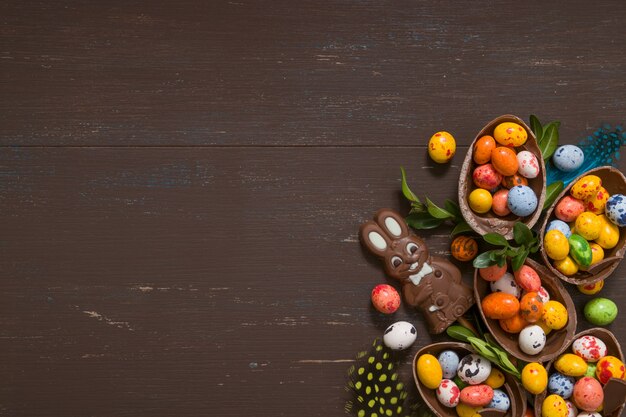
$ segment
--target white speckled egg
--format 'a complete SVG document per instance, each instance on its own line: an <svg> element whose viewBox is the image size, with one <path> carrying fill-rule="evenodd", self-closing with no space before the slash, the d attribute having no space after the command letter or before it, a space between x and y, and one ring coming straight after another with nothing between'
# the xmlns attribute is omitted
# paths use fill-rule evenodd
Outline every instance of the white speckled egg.
<svg viewBox="0 0 626 417"><path fill-rule="evenodd" d="M519 174L526 178L532 179L538 176L540 171L539 163L537 157L532 153L528 151L522 151L517 154L518 166L518 170Z"/></svg>
<svg viewBox="0 0 626 417"><path fill-rule="evenodd" d="M442 369L443 378L452 379L456 374L460 359L457 353L451 350L443 350L439 355L437 359Z"/></svg>
<svg viewBox="0 0 626 417"><path fill-rule="evenodd" d="M542 285L537 293L539 297L544 304L550 301L550 296L548 291L547 291Z"/></svg>
<svg viewBox="0 0 626 417"><path fill-rule="evenodd" d="M440 403L446 407L455 407L459 404L460 398L460 390L456 384L452 380L448 379L443 379L440 384L436 391L436 396Z"/></svg>
<svg viewBox="0 0 626 417"><path fill-rule="evenodd" d="M384 332L383 341L386 346L393 350L403 350L411 346L415 341L417 336L417 332L415 328L411 323L404 321L398 321L389 326Z"/></svg>
<svg viewBox="0 0 626 417"><path fill-rule="evenodd" d="M502 277L495 281L490 282L490 286L491 292L502 292L513 295L518 299L521 295L521 289L515 281L513 274L506 272Z"/></svg>
<svg viewBox="0 0 626 417"><path fill-rule="evenodd" d="M536 325L530 325L521 330L519 335L518 342L521 350L525 353L529 355L533 355L537 354L541 352L545 346L546 342L546 335L544 331L540 326Z"/></svg>
<svg viewBox="0 0 626 417"><path fill-rule="evenodd" d="M457 370L457 374L461 380L471 385L476 385L482 383L488 378L491 371L491 362L480 355L476 354L470 354L463 357L460 362Z"/></svg>
<svg viewBox="0 0 626 417"><path fill-rule="evenodd" d="M552 157L552 160L556 168L564 172L572 172L580 168L584 161L584 153L580 148L574 145L562 145L556 149Z"/></svg>
<svg viewBox="0 0 626 417"><path fill-rule="evenodd" d="M608 198L605 208L605 213L611 222L615 224L620 227L626 226L626 196L619 194L614 194Z"/></svg>
<svg viewBox="0 0 626 417"><path fill-rule="evenodd" d="M506 411L510 408L510 400L508 395L503 391L499 389L493 389L493 396L492 401L485 408L493 408L501 410Z"/></svg>
<svg viewBox="0 0 626 417"><path fill-rule="evenodd" d="M573 353L582 358L587 362L597 362L603 357L607 355L607 348L605 343L597 337L589 335L585 335L575 340L572 344L572 349Z"/></svg>
<svg viewBox="0 0 626 417"><path fill-rule="evenodd" d="M558 372L556 372L549 376L548 385L548 390L550 394L556 394L560 396L564 399L568 399L572 396L576 380L572 377L564 375Z"/></svg>
<svg viewBox="0 0 626 417"><path fill-rule="evenodd" d="M520 217L525 217L531 215L537 208L538 203L536 194L534 192L530 187L521 185L513 187L509 190L507 202L507 206L512 213Z"/></svg>
<svg viewBox="0 0 626 417"><path fill-rule="evenodd" d="M602 415L601 414L597 412L592 412L584 411L577 414L577 417L602 417Z"/></svg>
<svg viewBox="0 0 626 417"><path fill-rule="evenodd" d="M568 416L566 417L577 417L578 415L578 410L574 404L570 401L566 401L567 411L568 409Z"/></svg>
<svg viewBox="0 0 626 417"><path fill-rule="evenodd" d="M548 225L545 231L545 233L546 233L552 230L558 230L562 232L568 240L572 233L570 226L565 222L561 220L552 220Z"/></svg>

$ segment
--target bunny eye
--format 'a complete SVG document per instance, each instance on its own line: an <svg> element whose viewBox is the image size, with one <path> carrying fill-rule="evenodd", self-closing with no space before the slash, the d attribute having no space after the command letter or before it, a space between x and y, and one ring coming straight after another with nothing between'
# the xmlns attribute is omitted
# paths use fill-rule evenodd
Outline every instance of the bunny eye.
<svg viewBox="0 0 626 417"><path fill-rule="evenodd" d="M408 243L406 247L407 252L411 254L414 254L418 249L418 245L414 243Z"/></svg>
<svg viewBox="0 0 626 417"><path fill-rule="evenodd" d="M395 269L396 268L399 267L403 262L401 258L397 256L395 256L391 258L391 263Z"/></svg>

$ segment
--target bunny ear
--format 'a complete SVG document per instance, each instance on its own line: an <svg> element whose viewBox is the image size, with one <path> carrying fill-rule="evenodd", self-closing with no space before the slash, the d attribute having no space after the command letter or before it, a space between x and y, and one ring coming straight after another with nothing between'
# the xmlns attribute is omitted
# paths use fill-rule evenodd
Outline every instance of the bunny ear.
<svg viewBox="0 0 626 417"><path fill-rule="evenodd" d="M376 213L375 220L387 233L392 239L398 239L409 235L409 231L405 221L400 214L393 210L389 209L381 209Z"/></svg>
<svg viewBox="0 0 626 417"><path fill-rule="evenodd" d="M379 225L372 221L368 221L362 225L360 229L360 238L364 245L372 252L380 256L383 256L390 246L390 241L386 233L381 228Z"/></svg>

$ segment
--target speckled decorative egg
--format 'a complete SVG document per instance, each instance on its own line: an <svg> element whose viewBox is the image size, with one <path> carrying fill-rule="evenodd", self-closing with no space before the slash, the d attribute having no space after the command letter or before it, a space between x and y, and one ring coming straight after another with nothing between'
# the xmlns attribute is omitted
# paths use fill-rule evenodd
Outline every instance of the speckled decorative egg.
<svg viewBox="0 0 626 417"><path fill-rule="evenodd" d="M458 387L452 380L448 379L443 379L440 384L436 391L436 396L440 403L446 407L455 407L459 404L461 391Z"/></svg>
<svg viewBox="0 0 626 417"><path fill-rule="evenodd" d="M555 260L562 260L569 255L569 247L568 238L559 230L554 229L547 232L544 236L543 246L546 253L549 258Z"/></svg>
<svg viewBox="0 0 626 417"><path fill-rule="evenodd" d="M485 381L484 383L490 386L494 390L503 386L505 382L505 377L503 373L495 367L492 367L492 369L489 376Z"/></svg>
<svg viewBox="0 0 626 417"><path fill-rule="evenodd" d="M604 187L600 187L598 191L590 197L584 200L586 210L591 212L595 214L600 214L604 213L606 203L610 195Z"/></svg>
<svg viewBox="0 0 626 417"><path fill-rule="evenodd" d="M451 255L456 259L463 262L469 261L473 259L478 253L478 245L475 239L471 237L467 236L458 236L451 242Z"/></svg>
<svg viewBox="0 0 626 417"><path fill-rule="evenodd" d="M567 401L566 399L566 404L568 411L568 417L578 417L578 410L574 404L570 401Z"/></svg>
<svg viewBox="0 0 626 417"><path fill-rule="evenodd" d="M432 160L437 163L446 163L452 159L456 151L456 142L454 138L450 133L443 131L434 134L430 139L428 145L428 153Z"/></svg>
<svg viewBox="0 0 626 417"><path fill-rule="evenodd" d="M498 389L493 389L493 397L490 403L485 408L492 408L505 411L508 411L511 405L509 396L502 390Z"/></svg>
<svg viewBox="0 0 626 417"><path fill-rule="evenodd" d="M602 247L596 243L594 242L590 242L592 243L589 243L592 253L592 257L590 265L591 266L599 262L604 259L604 251Z"/></svg>
<svg viewBox="0 0 626 417"><path fill-rule="evenodd" d="M415 341L417 336L417 332L415 328L411 323L404 321L398 321L389 326L384 332L383 341L386 346L393 350L403 350L411 346Z"/></svg>
<svg viewBox="0 0 626 417"><path fill-rule="evenodd" d="M524 366L521 376L521 379L523 387L532 394L536 395L546 390L548 379L547 371L540 363L532 362Z"/></svg>
<svg viewBox="0 0 626 417"><path fill-rule="evenodd" d="M543 330L540 326L536 325L529 325L520 332L518 341L520 349L525 353L529 355L535 355L539 353L544 349L546 342L546 336Z"/></svg>
<svg viewBox="0 0 626 417"><path fill-rule="evenodd" d="M380 312L386 314L394 313L399 308L401 301L398 291L393 287L387 284L381 284L374 287L371 293L371 300L374 307Z"/></svg>
<svg viewBox="0 0 626 417"><path fill-rule="evenodd" d="M584 205L582 201L571 196L565 196L558 202L554 210L555 216L560 220L564 222L572 222L585 210Z"/></svg>
<svg viewBox="0 0 626 417"><path fill-rule="evenodd" d="M535 178L539 175L540 171L540 166L537 158L532 152L526 151L522 151L517 154L517 158L519 167L518 170L519 174L526 178L530 179Z"/></svg>
<svg viewBox="0 0 626 417"><path fill-rule="evenodd" d="M494 137L497 143L506 146L513 147L517 147L522 145L527 141L528 134L524 128L520 125L516 123L510 122L505 122L496 126L494 130Z"/></svg>
<svg viewBox="0 0 626 417"><path fill-rule="evenodd" d="M473 159L475 163L480 165L485 164L489 162L491 158L492 152L496 147L496 142L492 136L486 135L477 140L474 145L473 150Z"/></svg>
<svg viewBox="0 0 626 417"><path fill-rule="evenodd" d="M546 228L546 233L552 230L558 230L565 235L568 239L572 232L568 224L561 220L552 220L552 222L551 220Z"/></svg>
<svg viewBox="0 0 626 417"><path fill-rule="evenodd" d="M443 350L439 355L437 359L442 369L443 378L450 379L454 378L456 374L460 360L460 359L457 353L451 350Z"/></svg>
<svg viewBox="0 0 626 417"><path fill-rule="evenodd" d="M598 412L592 412L585 411L578 413L576 417L603 417L601 416L603 415Z"/></svg>
<svg viewBox="0 0 626 417"><path fill-rule="evenodd" d="M502 292L493 292L484 297L481 303L481 307L484 314L488 318L497 320L510 318L517 314L520 309L519 299L510 294Z"/></svg>
<svg viewBox="0 0 626 417"><path fill-rule="evenodd" d="M596 372L597 370L597 363L589 362L587 363L588 367L587 370L584 376L595 378L597 378Z"/></svg>
<svg viewBox="0 0 626 417"><path fill-rule="evenodd" d="M584 308L584 317L591 323L598 326L606 326L613 322L616 318L618 313L618 307L612 300L600 297L592 300L587 303Z"/></svg>
<svg viewBox="0 0 626 417"><path fill-rule="evenodd" d="M541 280L539 276L535 270L531 267L527 265L522 265L518 270L514 272L514 277L517 284L520 288L528 292L537 292L541 287Z"/></svg>
<svg viewBox="0 0 626 417"><path fill-rule="evenodd" d="M524 217L531 215L537 208L538 200L537 202L537 197L532 189L527 186L515 186L509 190L507 206L511 212L517 216Z"/></svg>
<svg viewBox="0 0 626 417"><path fill-rule="evenodd" d="M565 353L558 357L556 361L554 362L554 366L558 372L567 376L577 377L585 375L587 368L587 363L583 359L576 355L571 353Z"/></svg>
<svg viewBox="0 0 626 417"><path fill-rule="evenodd" d="M489 377L492 367L490 361L478 354L470 354L463 357L460 362L457 371L459 378L470 385L476 385L482 383Z"/></svg>
<svg viewBox="0 0 626 417"><path fill-rule="evenodd" d="M509 189L515 186L522 185L528 186L528 180L524 177L517 173L510 176L505 176L502 181L501 185L506 188Z"/></svg>
<svg viewBox="0 0 626 417"><path fill-rule="evenodd" d="M596 367L596 376L599 381L603 384L608 383L609 379L613 378L622 379L622 380L626 379L626 372L624 364L621 360L614 356L605 356L598 361Z"/></svg>
<svg viewBox="0 0 626 417"><path fill-rule="evenodd" d="M555 300L551 300L544 304L544 309L542 319L547 326L554 330L559 330L566 326L568 319L568 314L567 310L563 304Z"/></svg>
<svg viewBox="0 0 626 417"><path fill-rule="evenodd" d="M577 287L580 292L586 295L593 295L599 293L602 289L604 285L604 280L601 280L591 284L586 284L578 285ZM592 253L594 249L592 245ZM593 260L592 263L593 265Z"/></svg>
<svg viewBox="0 0 626 417"><path fill-rule="evenodd" d="M571 196L577 199L581 200L585 200L593 196L599 190L602 185L602 181L598 176L594 175L586 175L578 180L571 188L570 191Z"/></svg>
<svg viewBox="0 0 626 417"><path fill-rule="evenodd" d="M535 324L540 326L544 331L545 334L548 335L554 330L547 326L547 325L543 319L543 316L542 319L535 323Z"/></svg>
<svg viewBox="0 0 626 417"><path fill-rule="evenodd" d="M605 343L600 339L591 335L587 335L577 338L572 344L572 352L587 362L596 362L607 355L607 348Z"/></svg>
<svg viewBox="0 0 626 417"><path fill-rule="evenodd" d="M618 226L610 221L605 215L599 215L598 217L602 223L600 231L600 236L594 241L604 249L611 249L615 247L619 241L620 233Z"/></svg>
<svg viewBox="0 0 626 417"><path fill-rule="evenodd" d="M578 265L588 267L591 263L592 257L592 253L591 248L587 240L577 233L573 233L568 240L569 246L569 255Z"/></svg>
<svg viewBox="0 0 626 417"><path fill-rule="evenodd" d="M436 357L430 354L424 354L419 357L416 365L417 375L420 382L429 389L437 389L442 381L443 377L441 367Z"/></svg>
<svg viewBox="0 0 626 417"><path fill-rule="evenodd" d="M578 272L579 268L578 264L568 255L564 260L558 260L554 261L554 267L560 272L564 275L569 276L576 274Z"/></svg>
<svg viewBox="0 0 626 417"><path fill-rule="evenodd" d="M453 382L460 388L458 389L462 389L469 385L464 381L460 379L458 375L455 375L454 379L453 377Z"/></svg>
<svg viewBox="0 0 626 417"><path fill-rule="evenodd" d="M498 216L505 216L511 213L508 207L508 196L509 190L505 189L500 189L494 193L492 200L492 209L494 213Z"/></svg>
<svg viewBox="0 0 626 417"><path fill-rule="evenodd" d="M460 399L461 402L472 407L480 407L485 406L490 403L493 398L493 389L485 384L475 385L466 387L461 390Z"/></svg>
<svg viewBox="0 0 626 417"><path fill-rule="evenodd" d="M471 209L475 212L480 214L487 213L491 208L493 199L491 193L485 189L477 188L470 193L468 197L468 202Z"/></svg>
<svg viewBox="0 0 626 417"><path fill-rule="evenodd" d="M541 300L544 304L550 301L550 295L548 291L542 286L541 286L539 290L538 289L537 294Z"/></svg>
<svg viewBox="0 0 626 417"><path fill-rule="evenodd" d="M473 172L473 181L477 188L481 188L487 190L492 190L496 188L501 183L502 179L502 175L494 169L493 165L489 163L482 165L475 168Z"/></svg>
<svg viewBox="0 0 626 417"><path fill-rule="evenodd" d="M570 398L574 390L575 378L568 376L562 374L558 372L556 372L549 376L548 385L548 392L552 394L556 394L560 396L565 399Z"/></svg>
<svg viewBox="0 0 626 417"><path fill-rule="evenodd" d="M481 416L478 412L484 407L472 407L468 405L461 403L459 403L455 410L458 416L459 417L481 417Z"/></svg>
<svg viewBox="0 0 626 417"><path fill-rule="evenodd" d="M560 146L556 149L552 157L552 160L556 168L564 172L572 172L577 170L584 163L584 152L577 146L568 144Z"/></svg>
<svg viewBox="0 0 626 417"><path fill-rule="evenodd" d="M521 330L528 326L530 323L528 322L522 317L521 312L519 312L511 318L499 320L499 324L502 329L507 333L516 334L521 332Z"/></svg>
<svg viewBox="0 0 626 417"><path fill-rule="evenodd" d="M510 273L506 272L497 280L490 283L490 288L492 293L499 292L503 292L512 295L516 298L520 297L522 291L515 281L514 276Z"/></svg>
<svg viewBox="0 0 626 417"><path fill-rule="evenodd" d="M514 174L518 171L518 159L514 150L508 147L501 146L495 148L492 152L491 159L491 163L496 171L497 171L504 176L510 176Z"/></svg>
<svg viewBox="0 0 626 417"><path fill-rule="evenodd" d="M484 280L493 282L501 278L506 272L507 268L506 264L502 266L497 266L499 265L495 264L494 265L487 267L479 269L479 274Z"/></svg>
<svg viewBox="0 0 626 417"><path fill-rule="evenodd" d="M538 321L542 318L543 310L543 301L539 296L537 292L528 292L521 298L520 303L520 312L523 318L530 323L534 323Z"/></svg>
<svg viewBox="0 0 626 417"><path fill-rule="evenodd" d="M605 213L608 219L615 224L620 227L626 226L626 196L619 194L614 194L608 198L605 207Z"/></svg>
<svg viewBox="0 0 626 417"><path fill-rule="evenodd" d="M573 388L573 393L572 398L577 407L585 411L595 411L603 404L604 398L604 392L600 383L596 379L588 377L583 377L577 381Z"/></svg>
<svg viewBox="0 0 626 417"><path fill-rule="evenodd" d="M587 240L594 240L598 238L600 234L601 226L601 221L597 215L588 211L587 211L580 214L576 219L575 223L575 227L576 233L582 236Z"/></svg>
<svg viewBox="0 0 626 417"><path fill-rule="evenodd" d="M568 417L568 411L567 406L563 398L555 394L551 394L545 398L542 404L542 417Z"/></svg>

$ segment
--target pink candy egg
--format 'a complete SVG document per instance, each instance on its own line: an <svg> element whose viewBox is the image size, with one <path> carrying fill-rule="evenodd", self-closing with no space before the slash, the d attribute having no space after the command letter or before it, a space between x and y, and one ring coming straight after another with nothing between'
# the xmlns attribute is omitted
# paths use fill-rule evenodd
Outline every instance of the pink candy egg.
<svg viewBox="0 0 626 417"><path fill-rule="evenodd" d="M507 189L501 189L496 192L493 196L492 201L492 209L495 214L499 216L504 216L509 215L510 211L508 207L507 202L509 190Z"/></svg>
<svg viewBox="0 0 626 417"><path fill-rule="evenodd" d="M583 377L577 381L574 387L572 398L576 406L580 409L587 411L595 411L603 404L604 396L604 392L600 383L596 379L589 377Z"/></svg>
<svg viewBox="0 0 626 417"><path fill-rule="evenodd" d="M517 154L518 166L519 166L518 171L521 176L528 178L535 178L539 175L540 169L538 160L536 156L532 153L528 151L522 151Z"/></svg>
<svg viewBox="0 0 626 417"><path fill-rule="evenodd" d="M394 313L399 307L401 302L399 293L395 288L387 284L380 284L373 288L371 295L371 299L372 303L377 310L382 313L389 314Z"/></svg>
<svg viewBox="0 0 626 417"><path fill-rule="evenodd" d="M472 407L481 407L486 405L490 403L493 398L494 393L492 388L485 384L469 386L462 389L460 395L460 401L465 404Z"/></svg>
<svg viewBox="0 0 626 417"><path fill-rule="evenodd" d="M477 187L482 188L488 190L492 190L499 186L502 180L503 176L498 172L494 169L493 164L487 164L481 165L476 168L473 173L473 179L474 183Z"/></svg>
<svg viewBox="0 0 626 417"><path fill-rule="evenodd" d="M560 200L555 208L555 214L557 218L565 222L571 222L575 221L579 214L585 211L584 203L582 201L570 196L565 196Z"/></svg>
<svg viewBox="0 0 626 417"><path fill-rule="evenodd" d="M536 271L527 265L523 265L519 270L514 272L515 281L519 287L528 292L538 292L541 287L541 280Z"/></svg>

